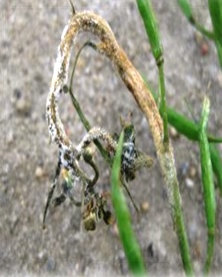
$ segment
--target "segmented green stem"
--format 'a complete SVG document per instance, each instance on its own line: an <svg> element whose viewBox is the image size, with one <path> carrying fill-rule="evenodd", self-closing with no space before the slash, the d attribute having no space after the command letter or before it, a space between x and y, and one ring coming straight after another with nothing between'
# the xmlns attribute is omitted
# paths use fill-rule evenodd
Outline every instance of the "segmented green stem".
<svg viewBox="0 0 222 277"><path fill-rule="evenodd" d="M209 144L207 139L206 130L207 124L210 108L210 103L208 98L205 98L204 100L201 118L200 124L199 135L200 159L201 157L201 169L202 177L203 191L205 210L207 226L208 231L207 254L205 263L204 270L205 275L208 275L212 264L214 250L215 230L215 218L216 208L215 195L213 179L213 174L211 161L210 156Z"/></svg>
<svg viewBox="0 0 222 277"><path fill-rule="evenodd" d="M154 12L150 0L137 0L138 8L144 23L145 28L151 47L152 52L157 64L159 73L160 99L160 113L162 117L163 121L163 131L164 135L163 142L166 160L168 164L167 174L170 179L169 182L169 186L167 186L168 192L168 196L169 202L172 208L171 211L174 224L176 232L178 237L181 257L183 263L184 269L187 275L193 275L193 268L191 259L190 254L189 247L186 230L184 222L179 188L173 157L172 155L173 151L169 142L168 129L168 124L166 104L166 99L164 79L164 71L163 64L164 66L163 51L158 28Z"/></svg>

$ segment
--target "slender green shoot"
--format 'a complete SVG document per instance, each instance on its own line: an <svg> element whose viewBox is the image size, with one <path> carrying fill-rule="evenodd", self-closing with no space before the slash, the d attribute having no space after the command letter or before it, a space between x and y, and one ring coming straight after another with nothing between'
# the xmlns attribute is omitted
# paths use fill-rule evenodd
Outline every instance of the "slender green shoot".
<svg viewBox="0 0 222 277"><path fill-rule="evenodd" d="M189 139L191 140L198 141L199 139L199 126L193 121L189 119L172 108L167 106L166 108L168 120L171 125L181 134L185 136ZM208 140L211 143L222 143L222 137L215 137L211 134L207 134ZM142 76L143 79L147 87L148 87L152 94L157 104L158 100L157 93L149 86L144 76Z"/></svg>
<svg viewBox="0 0 222 277"><path fill-rule="evenodd" d="M217 40L221 47L222 49L222 4L221 0L208 0L208 5L211 18L212 23L215 36L216 41Z"/></svg>
<svg viewBox="0 0 222 277"><path fill-rule="evenodd" d="M206 30L206 29L195 20L189 0L177 0L180 7L186 17L191 24L201 33L206 37L209 39L214 40L217 51L219 63L221 68L222 68L222 19L222 4L221 0L208 0L208 5L212 23L213 27L213 31Z"/></svg>
<svg viewBox="0 0 222 277"><path fill-rule="evenodd" d="M194 141L198 141L199 139L199 128L197 124L193 121L187 118L181 114L175 111L174 109L167 107L167 113L169 122L179 133L184 135L185 136L189 139ZM207 136L209 142L212 143L222 143L222 138L220 137L215 137L209 134Z"/></svg>
<svg viewBox="0 0 222 277"><path fill-rule="evenodd" d="M86 41L80 48L77 53L76 57L74 61L73 68L71 75L70 82L70 86L69 88L73 87L72 86L75 72L77 63L78 61L78 59L83 49L87 47L88 46L92 47L94 50L96 47L96 46L93 42L89 41Z"/></svg>
<svg viewBox="0 0 222 277"><path fill-rule="evenodd" d="M212 23L215 37L215 43L219 61L221 69L222 67L222 4L221 0L208 0L208 5Z"/></svg>
<svg viewBox="0 0 222 277"><path fill-rule="evenodd" d="M180 253L183 265L183 266L186 276L194 276L193 270L193 266L190 254L190 249L186 230L183 216L183 212L181 204L181 198L179 190L179 184L175 182L173 185L173 200L174 202L172 207L172 216L176 234L178 238L179 244Z"/></svg>
<svg viewBox="0 0 222 277"><path fill-rule="evenodd" d="M175 111L173 108L167 107L166 112L167 110L167 115L169 124L175 128L178 132L179 133L183 135L189 139L195 141L199 141L199 126L191 120L187 118L181 114ZM220 195L222 196L222 161L219 150L215 144L216 143L220 143L222 142L222 138L218 138L208 134L207 137L210 144L210 153L212 164L213 170L217 180L217 184L220 191ZM150 90L156 102L158 101L157 99L157 95L154 91L154 90L149 87ZM149 85L147 83L144 77L143 79L147 86Z"/></svg>
<svg viewBox="0 0 222 277"><path fill-rule="evenodd" d="M179 133L185 136L189 139L195 141L199 141L199 129L198 125L193 122L194 121L188 119L184 116L174 110L174 109L167 107L167 112L168 120L169 124L173 126ZM222 142L222 138L218 138L214 137L213 136L208 134L207 137L210 147L210 156L214 173L217 179L217 184L220 191L221 197L222 195L222 161L219 150L218 149L215 143L220 143Z"/></svg>
<svg viewBox="0 0 222 277"><path fill-rule="evenodd" d="M65 88L65 91L68 91L70 95L72 102L72 103L76 110L78 114L80 119L84 126L87 131L88 131L91 129L91 125L89 121L84 114L79 103L76 98L72 90L72 87L74 76L75 71L78 59L83 49L88 46L95 48L95 46L91 41L87 41L81 46L75 58L72 73L71 72L70 84L68 88ZM111 158L108 152L108 151L105 150L101 143L97 140L96 139L95 143L99 150L101 154L108 164L111 166L112 163Z"/></svg>
<svg viewBox="0 0 222 277"><path fill-rule="evenodd" d="M137 0L137 5L142 19L144 24L147 35L148 38L151 46L151 50L155 59L157 63L158 64L162 58L162 47L158 29L157 22L153 9L151 5L151 1L149 0Z"/></svg>
<svg viewBox="0 0 222 277"><path fill-rule="evenodd" d="M121 132L115 157L113 162L111 178L111 185L112 183L111 192L113 205L119 231L120 237L129 267L131 273L135 276L143 276L147 275L141 251L132 228L131 220L129 211L126 202L122 189L120 181L121 156L124 136L124 132Z"/></svg>
<svg viewBox="0 0 222 277"><path fill-rule="evenodd" d="M191 6L189 2L190 1L184 0L177 0L178 3L181 9L189 22L192 22L190 23L194 22L192 10Z"/></svg>
<svg viewBox="0 0 222 277"><path fill-rule="evenodd" d="M215 37L213 32L208 30L207 30L196 21L193 15L193 12L189 1L187 0L177 0L178 3L182 11L186 17L189 22L203 35L209 39L214 40Z"/></svg>
<svg viewBox="0 0 222 277"><path fill-rule="evenodd" d="M213 179L213 174L211 161L210 156L210 152L209 145L206 133L206 128L209 114L210 106L209 98L205 98L204 100L201 118L200 122L199 137L200 156L201 162L202 183L203 185L203 193L205 209L206 219L208 232L207 253L204 269L204 273L207 277L211 268L213 257L214 252L215 230L215 218L216 208L215 195Z"/></svg>
<svg viewBox="0 0 222 277"><path fill-rule="evenodd" d="M164 132L164 142L167 144L169 140L168 129L168 122L166 110L166 95L165 91L164 72L164 65L163 50L160 37L158 26L156 18L154 11L152 7L151 0L137 0L137 2L138 8L144 24L145 28L151 47L152 52L157 64L158 68L159 78L160 100L160 113L163 120Z"/></svg>
<svg viewBox="0 0 222 277"><path fill-rule="evenodd" d="M159 73L160 99L160 113L162 117L163 121L164 135L165 149L168 153L169 142L168 130L168 121L167 117L165 89L164 78L164 71L163 66L164 62L163 57L163 52L159 32L154 12L152 8L150 0L137 0L138 8L144 23L145 28L148 38L150 42L152 52L157 64ZM182 258L183 266L187 276L193 276L193 268L190 253L186 230L183 217L183 213L181 203L181 199L179 189L179 185L176 179L171 185L169 195L169 200L172 206L171 212L179 243L181 258ZM169 165L169 170L171 169ZM171 174L174 175L174 173Z"/></svg>
<svg viewBox="0 0 222 277"><path fill-rule="evenodd" d="M220 196L222 197L222 163L222 159L220 155L219 151L216 144L211 143L209 144L210 150L210 154L211 160L213 171L216 177L217 181L217 185L220 192Z"/></svg>
<svg viewBox="0 0 222 277"><path fill-rule="evenodd" d="M221 69L222 67L222 47L220 43L218 42L220 41L215 41L216 48L217 50L218 58L220 65Z"/></svg>
<svg viewBox="0 0 222 277"><path fill-rule="evenodd" d="M167 114L166 99L165 87L164 76L163 62L158 66L159 72L159 82L161 98L160 107L160 113L162 117L163 121L164 133L164 142L167 143L168 143L169 139L168 128L168 118Z"/></svg>

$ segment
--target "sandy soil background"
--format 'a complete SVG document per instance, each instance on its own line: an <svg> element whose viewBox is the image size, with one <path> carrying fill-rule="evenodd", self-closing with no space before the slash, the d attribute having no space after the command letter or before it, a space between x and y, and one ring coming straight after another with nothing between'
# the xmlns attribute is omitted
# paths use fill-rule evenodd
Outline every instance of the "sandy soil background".
<svg viewBox="0 0 222 277"><path fill-rule="evenodd" d="M68 201L62 206L50 211L47 218L47 230L42 230L42 217L48 191L52 181L57 161L57 149L55 145L50 145L45 117L45 105L53 70L57 49L63 29L71 15L69 1L33 1L29 0L9 1L0 0L0 133L0 274L19 272L27 272L35 274L63 274L93 276L105 271L105 275L128 274L128 269L115 226L106 226L101 222L95 232L88 233L80 229L81 218L79 209L72 206ZM165 55L165 70L168 104L184 114L198 121L204 96L208 95L211 102L209 129L215 135L222 136L221 108L222 104L222 74L219 68L214 45L200 37L184 18L174 0L166 1L153 1L159 23ZM119 116L126 116L131 110L137 134L137 143L140 148L155 157L154 147L147 123L131 96L107 59L99 55L92 50L86 49L80 57L74 81L74 90L83 109L93 125L99 125L111 132L120 131ZM150 272L157 274L168 274L181 271L182 266L160 169L157 163L153 169L148 171L142 170L130 185L131 193L138 204L149 204L149 208L138 221L130 202L135 230ZM116 1L85 0L75 2L76 11L91 10L103 16L109 23L120 44L136 67L154 88L158 87L157 71L135 1ZM206 233L201 186L198 146L181 137L177 137L171 130L172 141L174 148L187 227L195 270L200 272L205 256ZM85 132L72 106L68 96L64 96L60 105L62 117L67 131L74 142L79 142ZM222 201L217 196L217 229L216 246L213 270L218 273L222 270ZM192 4L199 22L210 28L211 24L206 0L195 0ZM110 180L108 167L98 155L100 171L99 185L103 188L108 188ZM75 50L90 36L83 34L77 40Z"/></svg>

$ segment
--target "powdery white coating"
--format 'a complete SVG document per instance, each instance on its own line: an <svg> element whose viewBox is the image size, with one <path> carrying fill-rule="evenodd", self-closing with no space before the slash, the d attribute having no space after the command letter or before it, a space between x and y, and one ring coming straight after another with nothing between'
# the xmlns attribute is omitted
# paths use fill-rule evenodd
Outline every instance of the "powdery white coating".
<svg viewBox="0 0 222 277"><path fill-rule="evenodd" d="M84 149L92 142L98 139L102 140L111 154L116 152L117 142L104 130L99 127L92 128L84 137L77 147L74 147L66 134L62 123L59 116L58 107L59 100L68 77L68 71L70 58L70 54L75 38L80 31L88 31L100 38L100 43L98 43L96 47L98 51L105 54L114 64L120 73L121 77L128 87L131 88L135 85L132 81L140 76L132 66L123 52L118 45L110 27L101 17L90 12L82 12L74 15L62 31L61 42L58 48L57 58L55 63L53 76L47 102L47 118L49 133L52 141L56 142L59 147L61 167L64 167L72 172L72 176L80 177L86 182L86 178L76 162L84 152ZM139 82L141 89L144 89L143 84ZM126 152L126 159L130 158ZM138 81L135 86L138 87Z"/></svg>
<svg viewBox="0 0 222 277"><path fill-rule="evenodd" d="M64 27L61 37L61 42L63 40L68 30L69 26L69 24L68 24Z"/></svg>
<svg viewBox="0 0 222 277"><path fill-rule="evenodd" d="M60 138L58 132L58 128L61 133L65 133L64 130L63 126L60 119L58 111L58 104L61 92L61 91L64 81L60 76L64 75L60 73L63 71L62 66L64 58L64 53L63 55L59 45L58 49L56 61L54 67L53 77L52 80L49 94L47 99L46 110L46 116L47 118L48 126L50 137L53 142L58 142L56 143L61 144Z"/></svg>
<svg viewBox="0 0 222 277"><path fill-rule="evenodd" d="M111 150L115 152L117 145L116 141L103 129L99 127L93 127L83 138L81 142L76 146L76 149L79 155L81 155L82 154L84 149L92 142L97 139L102 139L107 145Z"/></svg>
<svg viewBox="0 0 222 277"><path fill-rule="evenodd" d="M99 20L96 20L95 16L90 13L83 13L84 19L77 14L73 17L63 30L61 38L61 42L58 48L50 89L47 100L46 109L46 115L49 133L52 142L56 142L59 147L59 160L62 167L69 171L70 176L75 180L75 178L80 178L84 182L86 182L86 177L79 167L77 159L83 154L84 150L89 144L91 142L97 139L101 139L113 152L115 152L117 144L107 132L100 128L96 127L89 131L77 147L74 147L65 132L64 127L60 119L58 106L61 95L63 91L63 88L67 81L71 49L74 43L74 39L80 30L89 31L101 37L105 37L106 29L108 25L101 30L96 28L99 24Z"/></svg>
<svg viewBox="0 0 222 277"><path fill-rule="evenodd" d="M59 116L58 109L58 102L64 86L66 84L68 76L68 71L70 58L70 54L75 38L80 31L89 31L99 37L103 42L104 40L110 45L115 44L115 38L108 24L99 16L89 12L82 12L74 15L69 22L64 28L61 37L61 42L58 48L57 56L54 68L53 76L49 93L47 100L46 110L47 109L46 115L48 124L49 135L52 141L57 143L57 145L65 150L66 145L69 149L73 148L72 144L65 132L64 128Z"/></svg>

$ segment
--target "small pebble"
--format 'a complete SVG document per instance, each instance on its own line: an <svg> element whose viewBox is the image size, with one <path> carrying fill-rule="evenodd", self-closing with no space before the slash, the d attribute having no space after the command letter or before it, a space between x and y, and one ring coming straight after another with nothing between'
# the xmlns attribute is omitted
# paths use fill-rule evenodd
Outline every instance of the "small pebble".
<svg viewBox="0 0 222 277"><path fill-rule="evenodd" d="M194 37L195 40L198 45L200 45L203 41L203 35L199 32L195 32Z"/></svg>
<svg viewBox="0 0 222 277"><path fill-rule="evenodd" d="M195 167L193 166L191 166L189 170L189 177L193 179L194 179L197 173L197 171Z"/></svg>
<svg viewBox="0 0 222 277"><path fill-rule="evenodd" d="M14 138L14 132L12 130L8 130L10 131L8 132L6 140L8 145L9 145L13 142Z"/></svg>
<svg viewBox="0 0 222 277"><path fill-rule="evenodd" d="M208 55L209 51L209 46L206 42L202 42L200 46L201 55L204 56Z"/></svg>
<svg viewBox="0 0 222 277"><path fill-rule="evenodd" d="M149 208L150 207L148 202L147 201L142 203L141 203L140 207L142 212L148 212Z"/></svg>
<svg viewBox="0 0 222 277"><path fill-rule="evenodd" d="M198 32L196 32L195 35L195 40L197 44L199 47L200 52L202 56L208 55L209 51L209 46L207 42L205 40L203 36L203 35Z"/></svg>
<svg viewBox="0 0 222 277"><path fill-rule="evenodd" d="M44 250L40 252L39 252L37 256L38 263L39 261L41 263L46 261L48 257L48 255L46 251Z"/></svg>
<svg viewBox="0 0 222 277"><path fill-rule="evenodd" d="M179 133L177 131L174 127L170 127L169 132L172 139L177 139L179 137Z"/></svg>
<svg viewBox="0 0 222 277"><path fill-rule="evenodd" d="M37 179L41 179L44 175L44 171L42 167L38 166L37 165L35 172L35 176Z"/></svg>
<svg viewBox="0 0 222 277"><path fill-rule="evenodd" d="M194 185L194 181L192 179L188 178L186 178L185 181L186 186L190 188L192 188Z"/></svg>
<svg viewBox="0 0 222 277"><path fill-rule="evenodd" d="M23 98L21 99L20 99L17 101L16 102L15 106L18 113L24 116L26 116L30 115L31 107L31 103L27 100Z"/></svg>
<svg viewBox="0 0 222 277"><path fill-rule="evenodd" d="M115 224L117 223L113 224L112 229L112 234L117 237L119 237L119 232L117 224Z"/></svg>

